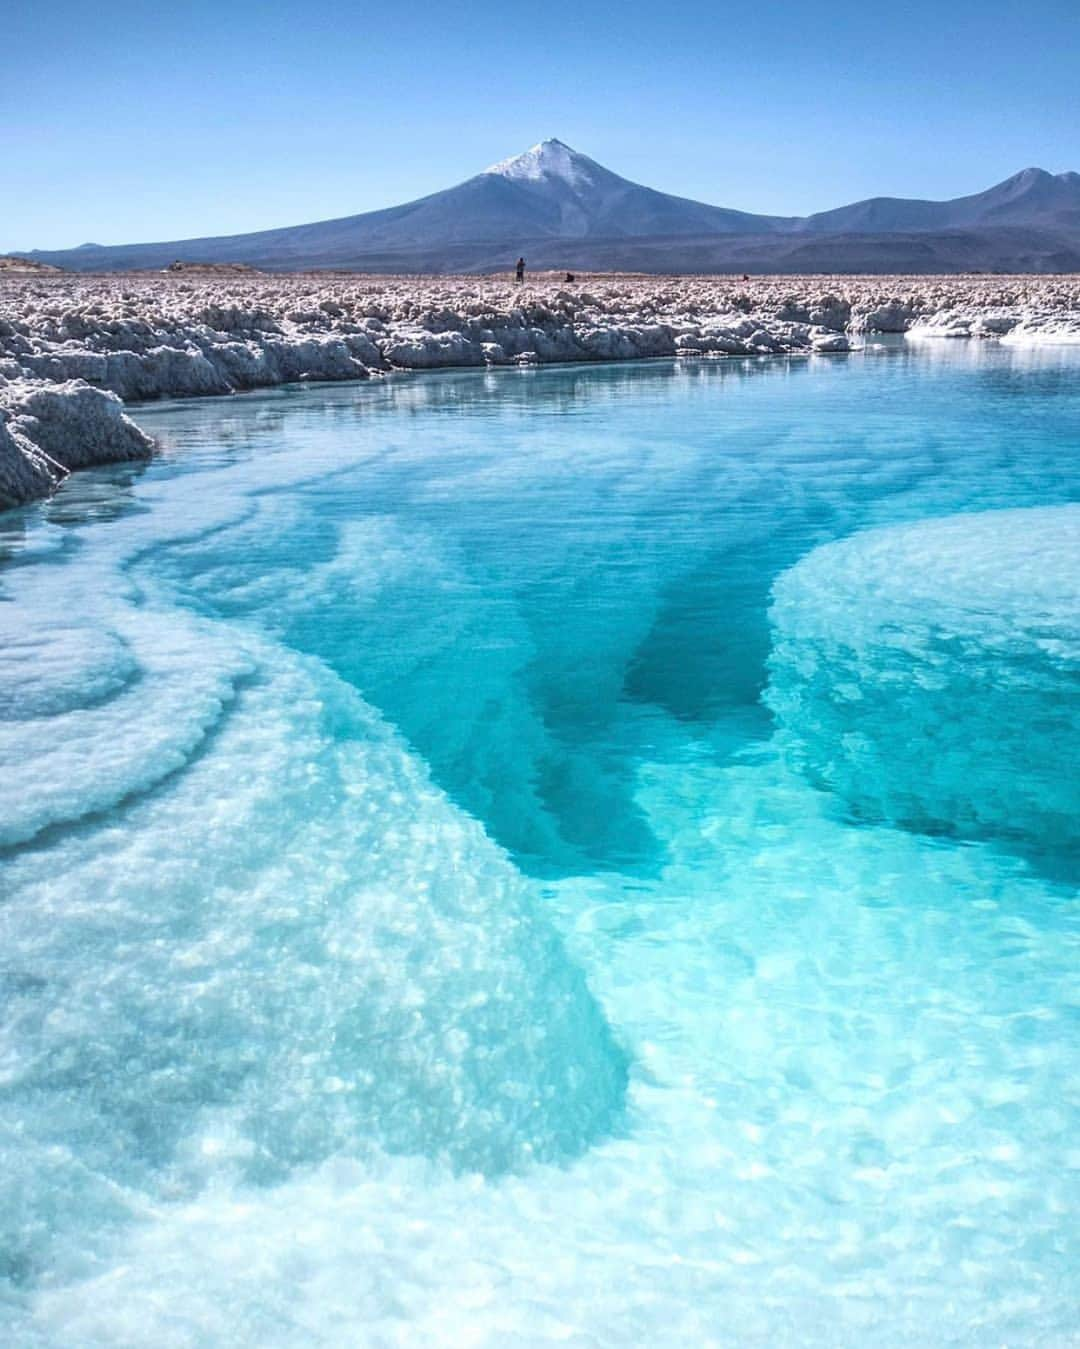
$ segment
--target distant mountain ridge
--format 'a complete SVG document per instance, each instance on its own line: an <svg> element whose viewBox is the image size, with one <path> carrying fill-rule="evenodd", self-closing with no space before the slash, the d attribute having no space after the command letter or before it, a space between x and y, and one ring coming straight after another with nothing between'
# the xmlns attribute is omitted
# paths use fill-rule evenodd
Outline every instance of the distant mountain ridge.
<svg viewBox="0 0 1080 1349"><path fill-rule="evenodd" d="M877 197L807 217L802 227L814 233L858 232L885 233L1023 225L1080 229L1080 173L1070 172L1054 175L1040 168L1027 168L982 193L945 201Z"/></svg>
<svg viewBox="0 0 1080 1349"><path fill-rule="evenodd" d="M549 139L455 186L402 205L333 220L239 235L117 246L84 245L70 250L35 250L23 256L80 271L160 268L175 262L244 263L269 270L337 269L366 271L479 272L504 269L523 251L531 266L663 272L743 271L842 271L913 272L977 270L1080 271L1080 174L1028 168L983 192L946 201L878 197L805 217L778 217L733 210L667 194L627 180L556 139Z"/></svg>

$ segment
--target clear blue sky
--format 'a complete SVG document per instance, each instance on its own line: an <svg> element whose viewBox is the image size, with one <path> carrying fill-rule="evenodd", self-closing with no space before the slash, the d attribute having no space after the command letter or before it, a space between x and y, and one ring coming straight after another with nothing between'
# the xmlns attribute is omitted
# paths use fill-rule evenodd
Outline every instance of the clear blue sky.
<svg viewBox="0 0 1080 1349"><path fill-rule="evenodd" d="M287 3L283 0L112 0L7 0L0 25L0 249L171 239L307 222L395 204L453 184L547 136L557 136L626 176L664 190L743 210L799 214L878 194L942 197L977 191L1032 163L1056 171L1080 166L1080 0L760 0L728 5L715 0L550 0L540 5L480 0Z"/></svg>

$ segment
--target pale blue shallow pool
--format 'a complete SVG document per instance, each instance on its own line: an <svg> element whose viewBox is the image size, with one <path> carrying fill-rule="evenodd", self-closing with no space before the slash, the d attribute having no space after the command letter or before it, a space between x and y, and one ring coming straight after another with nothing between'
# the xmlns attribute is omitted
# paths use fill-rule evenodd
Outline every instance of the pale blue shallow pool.
<svg viewBox="0 0 1080 1349"><path fill-rule="evenodd" d="M0 517L0 1329L17 1346L1062 1345L1078 1343L1080 1011L1080 695L1080 356L963 344L827 358L457 373L144 407L136 415L167 449L146 471L104 470L72 479L50 504Z"/></svg>

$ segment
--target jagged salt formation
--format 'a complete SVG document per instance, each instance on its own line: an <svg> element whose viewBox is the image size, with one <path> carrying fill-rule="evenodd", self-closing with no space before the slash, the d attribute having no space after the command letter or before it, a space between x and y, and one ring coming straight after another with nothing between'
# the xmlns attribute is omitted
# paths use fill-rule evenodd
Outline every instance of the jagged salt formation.
<svg viewBox="0 0 1080 1349"><path fill-rule="evenodd" d="M52 384L21 379L0 381L0 509L49 494L73 469L106 463L144 458L151 453L152 442L124 412L118 396L73 379Z"/></svg>
<svg viewBox="0 0 1080 1349"><path fill-rule="evenodd" d="M909 341L942 338L994 338L1008 344L1020 346L1068 345L1080 344L1080 315L1074 311L1028 310L1017 308L992 308L984 311L968 306L946 309L926 317L913 324L907 332Z"/></svg>
<svg viewBox="0 0 1080 1349"><path fill-rule="evenodd" d="M766 278L749 283L722 277L590 277L571 287L544 276L523 288L489 277L129 276L16 276L0 281L0 508L47 494L71 468L147 455L151 445L115 401L229 393L300 380L344 380L408 369L669 357L747 356L848 352L853 334L1001 336L1012 342L1076 341L1080 336L1080 280L1071 277L835 278Z"/></svg>

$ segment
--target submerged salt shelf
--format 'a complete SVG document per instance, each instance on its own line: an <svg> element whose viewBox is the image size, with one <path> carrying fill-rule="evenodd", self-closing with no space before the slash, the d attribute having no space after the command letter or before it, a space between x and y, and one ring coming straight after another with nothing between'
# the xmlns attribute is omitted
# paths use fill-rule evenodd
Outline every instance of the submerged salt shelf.
<svg viewBox="0 0 1080 1349"><path fill-rule="evenodd" d="M1046 823L1077 818L1073 777L1048 772L1075 734L1075 545L1080 392L1075 354L941 343L869 351L860 361L672 364L442 374L358 387L311 387L142 409L163 456L83 475L39 508L0 518L0 818L9 835L0 858L4 1092L0 1100L0 1328L22 1346L446 1344L1037 1345L1069 1343L1077 1309L1075 964L1080 925L1071 839ZM963 798L920 765L911 745L961 721ZM985 654L986 707L956 686L974 648ZM996 739L979 719L1016 718Z"/></svg>
<svg viewBox="0 0 1080 1349"><path fill-rule="evenodd" d="M775 634L769 704L792 733L801 762L824 785L840 794L860 813L929 831L1011 839L1042 851L1080 855L1080 822L1074 778L1080 759L1080 505L952 516L862 533L816 550L778 581L772 615Z"/></svg>

